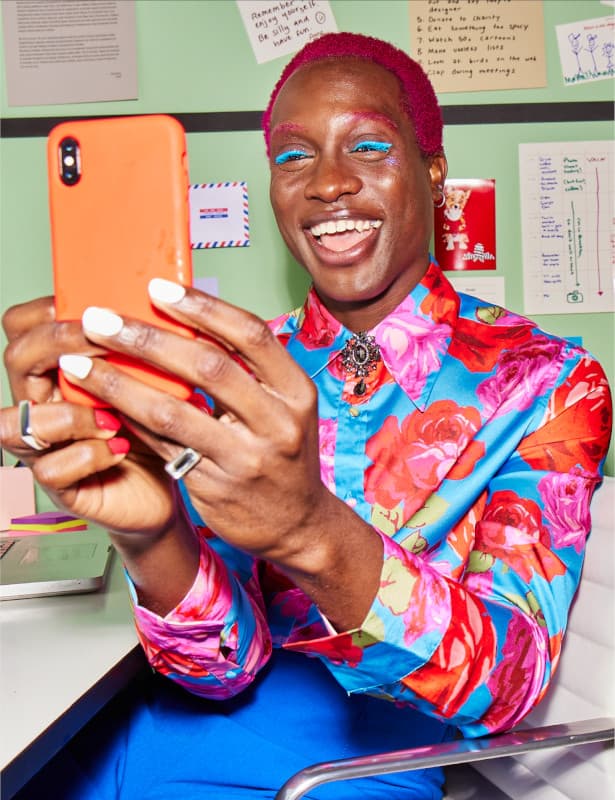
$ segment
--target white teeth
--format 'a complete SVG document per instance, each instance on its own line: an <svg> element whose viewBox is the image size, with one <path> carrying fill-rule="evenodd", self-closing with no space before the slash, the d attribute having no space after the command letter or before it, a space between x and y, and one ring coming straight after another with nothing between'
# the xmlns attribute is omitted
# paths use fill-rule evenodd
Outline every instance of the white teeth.
<svg viewBox="0 0 615 800"><path fill-rule="evenodd" d="M353 230L360 232L366 231L370 229L378 229L382 224L382 220L359 220L343 219L336 221L332 220L318 224L310 228L312 235L316 237L320 237L324 234L333 234Z"/></svg>

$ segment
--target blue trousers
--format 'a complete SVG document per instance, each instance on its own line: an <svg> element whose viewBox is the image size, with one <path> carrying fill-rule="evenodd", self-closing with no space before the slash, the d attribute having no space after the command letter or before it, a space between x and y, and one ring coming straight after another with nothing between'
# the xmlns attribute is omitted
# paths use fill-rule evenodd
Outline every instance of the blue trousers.
<svg viewBox="0 0 615 800"><path fill-rule="evenodd" d="M208 701L192 696L158 675L151 677L121 701L111 705L27 786L24 796L31 800L171 800L269 800L293 773L314 762L436 743L453 737L454 729L416 712L365 696L347 696L319 660L276 650L271 662L253 685L236 698L220 702ZM441 770L431 769L353 780L321 786L308 793L310 800L441 800L443 777Z"/></svg>

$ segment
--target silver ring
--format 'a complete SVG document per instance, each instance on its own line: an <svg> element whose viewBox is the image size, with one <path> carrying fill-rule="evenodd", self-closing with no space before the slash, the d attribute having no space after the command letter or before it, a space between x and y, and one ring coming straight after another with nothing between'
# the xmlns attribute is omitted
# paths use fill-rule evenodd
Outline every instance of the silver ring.
<svg viewBox="0 0 615 800"><path fill-rule="evenodd" d="M173 479L178 480L187 474L202 458L201 454L188 446L173 459L165 464L165 470Z"/></svg>
<svg viewBox="0 0 615 800"><path fill-rule="evenodd" d="M30 420L32 402L28 400L21 400L18 404L18 410L20 430L20 438L27 446L34 450L41 451L50 447L50 443L39 438L33 430Z"/></svg>

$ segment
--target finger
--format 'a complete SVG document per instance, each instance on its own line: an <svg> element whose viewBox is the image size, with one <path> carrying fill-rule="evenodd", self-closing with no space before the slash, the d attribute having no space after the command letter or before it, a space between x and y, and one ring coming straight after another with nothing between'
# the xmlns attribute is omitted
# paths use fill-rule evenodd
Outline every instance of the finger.
<svg viewBox="0 0 615 800"><path fill-rule="evenodd" d="M222 465L226 465L241 448L241 439L236 429L213 418L192 404L155 389L116 368L103 359L70 354L60 357L60 365L68 380L92 393L130 419L156 434L158 439L146 441L153 450L167 461L169 454L169 442L193 447Z"/></svg>
<svg viewBox="0 0 615 800"><path fill-rule="evenodd" d="M78 490L78 484L102 472L118 465L126 456L130 448L129 441L122 437L116 437L109 440L85 440L73 443L61 449L47 452L36 460L31 467L35 480L49 493L58 494L71 489ZM88 516L85 508L78 512ZM95 509L89 509L93 513Z"/></svg>
<svg viewBox="0 0 615 800"><path fill-rule="evenodd" d="M28 398L40 404L51 399L61 399L57 391L56 376L58 358L62 352L81 352L94 355L106 352L101 348L94 345L84 336L82 326L77 322L42 322L16 335L16 330L24 324L20 314L18 320L8 321L13 335L6 348L4 358L12 394L15 400ZM26 303L27 307L25 313L26 320L41 319Z"/></svg>
<svg viewBox="0 0 615 800"><path fill-rule="evenodd" d="M294 401L303 399L306 384L311 383L304 372L290 357L264 320L245 310L194 289L187 289L179 284L155 278L149 285L150 297L155 304L167 313L179 320L188 321L192 326L217 339L228 349L238 353L259 380L281 397L286 397Z"/></svg>
<svg viewBox="0 0 615 800"><path fill-rule="evenodd" d="M216 399L217 403L255 432L269 431L276 421L286 413L283 403L250 376L224 348L207 340L190 339L132 319L123 318L109 310L90 307L83 314L83 326L88 337L101 341L119 351L144 360L178 376L191 385L199 387Z"/></svg>
<svg viewBox="0 0 615 800"><path fill-rule="evenodd" d="M41 324L53 322L55 318L54 297L49 296L13 306L6 310L3 315L2 324L8 341L11 341L24 333Z"/></svg>
<svg viewBox="0 0 615 800"><path fill-rule="evenodd" d="M118 418L108 411L60 402L56 403L32 404L29 410L29 420L31 428L37 438L49 444L50 448L82 439L96 439L109 440L117 434L122 424ZM0 437L3 448L25 461L29 461L41 455L41 451L35 451L22 441L19 408L15 407L0 409Z"/></svg>

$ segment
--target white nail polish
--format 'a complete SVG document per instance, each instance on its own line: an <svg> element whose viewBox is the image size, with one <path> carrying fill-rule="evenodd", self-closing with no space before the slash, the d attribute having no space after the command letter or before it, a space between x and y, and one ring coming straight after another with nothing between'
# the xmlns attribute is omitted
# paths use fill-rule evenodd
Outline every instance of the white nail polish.
<svg viewBox="0 0 615 800"><path fill-rule="evenodd" d="M149 282L148 290L150 295L154 300L165 303L172 304L180 302L185 295L185 288L180 284L163 279L155 278Z"/></svg>
<svg viewBox="0 0 615 800"><path fill-rule="evenodd" d="M72 375L79 379L85 379L91 371L93 364L92 359L86 356L76 355L62 355L59 359L59 365L62 371Z"/></svg>
<svg viewBox="0 0 615 800"><path fill-rule="evenodd" d="M121 317L109 310L97 307L88 307L84 312L82 316L82 323L84 330L104 336L112 336L118 334L121 330L123 326L123 321Z"/></svg>

